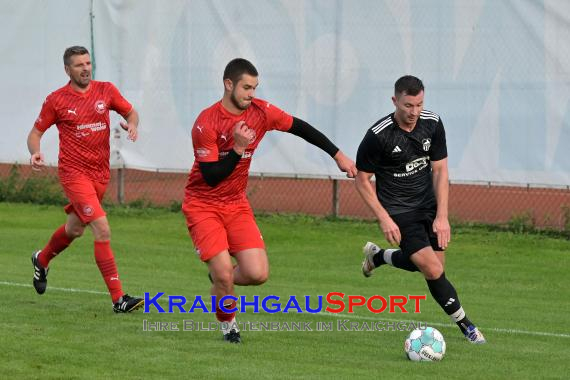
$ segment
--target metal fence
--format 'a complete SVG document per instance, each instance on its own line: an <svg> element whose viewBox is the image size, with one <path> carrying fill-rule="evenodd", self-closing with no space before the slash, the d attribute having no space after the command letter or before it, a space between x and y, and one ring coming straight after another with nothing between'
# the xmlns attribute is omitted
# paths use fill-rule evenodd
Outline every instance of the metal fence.
<svg viewBox="0 0 570 380"><path fill-rule="evenodd" d="M491 183L451 183L449 209L451 220L457 222L476 222L494 224L512 224L524 227L549 228L560 230L570 230L570 187L549 188L534 186L520 186ZM299 213L318 216L331 216L373 219L373 215L361 199L355 188L353 181L327 178L298 178L263 175L251 175L246 193L256 213ZM179 173L125 169L113 169L105 201L114 204L148 204L177 208L182 200L187 177L187 173ZM29 166L18 166L17 170L20 181L36 177L47 177L57 180L57 169L51 166L40 172L33 172ZM5 180L13 169L12 165L0 164L0 180Z"/></svg>

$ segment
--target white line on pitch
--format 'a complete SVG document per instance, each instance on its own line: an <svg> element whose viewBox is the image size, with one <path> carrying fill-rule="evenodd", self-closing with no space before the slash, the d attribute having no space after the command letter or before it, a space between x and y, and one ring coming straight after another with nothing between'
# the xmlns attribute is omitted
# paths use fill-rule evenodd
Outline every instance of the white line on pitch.
<svg viewBox="0 0 570 380"><path fill-rule="evenodd" d="M99 291L89 290L70 288L65 288L51 287L50 285L49 289L50 291L55 290L53 291L71 292L82 293L97 294L101 294L108 295L108 292L103 292ZM0 285L14 286L21 287L32 287L32 285L30 284L15 283L4 281L0 281Z"/></svg>
<svg viewBox="0 0 570 380"><path fill-rule="evenodd" d="M312 314L308 313L304 315L314 315L331 317L336 318L346 318L377 321L410 322L416 323L425 321L408 320L388 318L378 318L366 316L354 315L343 313L337 313L321 312ZM524 335L545 336L563 338L570 338L570 334L542 332L538 331L531 331L516 329L510 329L486 327L480 327L484 331L488 330L501 333L518 334ZM54 291L71 292L108 295L108 292L70 288L49 287L50 291ZM0 281L0 285L24 287L33 287L29 284L16 283L5 281ZM455 327L455 325L450 323L429 322L425 322L427 325L442 327Z"/></svg>
<svg viewBox="0 0 570 380"><path fill-rule="evenodd" d="M493 331L501 333L518 334L541 336L546 336L562 338L570 338L570 334L542 332L538 331L531 331L516 329L510 329L487 327L479 327L483 331ZM327 312L322 312L311 315L327 316L335 318L345 318L380 321L407 322L407 323L411 322L416 323L424 321L398 319L381 317L383 318L378 318L340 313L335 314ZM428 325L442 327L456 327L456 324L433 322L424 322Z"/></svg>

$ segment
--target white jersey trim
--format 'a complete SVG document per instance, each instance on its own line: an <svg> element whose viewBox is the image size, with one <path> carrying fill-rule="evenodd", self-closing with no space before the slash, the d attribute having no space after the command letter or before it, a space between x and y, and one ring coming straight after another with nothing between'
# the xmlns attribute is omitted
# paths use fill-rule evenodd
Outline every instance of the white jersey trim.
<svg viewBox="0 0 570 380"><path fill-rule="evenodd" d="M428 119L433 120L437 122L439 122L440 118L439 115L436 114L430 111L424 110L420 113L420 119Z"/></svg>
<svg viewBox="0 0 570 380"><path fill-rule="evenodd" d="M377 134L390 125L394 124L391 118L387 118L387 119L383 121L376 126L375 126L371 129L373 133Z"/></svg>

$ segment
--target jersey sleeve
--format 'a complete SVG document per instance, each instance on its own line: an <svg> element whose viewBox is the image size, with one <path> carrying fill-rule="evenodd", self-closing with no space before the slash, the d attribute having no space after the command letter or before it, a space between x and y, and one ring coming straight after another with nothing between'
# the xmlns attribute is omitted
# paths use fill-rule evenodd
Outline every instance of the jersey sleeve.
<svg viewBox="0 0 570 380"><path fill-rule="evenodd" d="M57 114L54 107L53 102L51 95L45 99L43 104L39 115L34 123L34 127L40 131L44 132L52 125L56 123L57 119Z"/></svg>
<svg viewBox="0 0 570 380"><path fill-rule="evenodd" d="M267 130L272 130L287 131L291 128L293 121L293 116L277 107L267 102L263 101L262 100L261 105L265 113L267 122Z"/></svg>
<svg viewBox="0 0 570 380"><path fill-rule="evenodd" d="M217 135L215 129L204 120L201 116L196 121L191 132L195 160L198 162L215 162L219 160L219 151L217 143Z"/></svg>
<svg viewBox="0 0 570 380"><path fill-rule="evenodd" d="M437 124L433 137L432 145L432 149L430 149L430 161L438 161L443 159L448 156L447 152L445 130L443 124L440 118Z"/></svg>
<svg viewBox="0 0 570 380"><path fill-rule="evenodd" d="M133 107L122 95L119 91L112 83L108 83L109 88L110 102L109 108L115 111L124 117L131 111Z"/></svg>
<svg viewBox="0 0 570 380"><path fill-rule="evenodd" d="M357 152L356 161L356 166L359 171L370 173L375 173L377 167L376 163L379 159L381 150L380 143L376 135L370 130L368 131L360 144Z"/></svg>

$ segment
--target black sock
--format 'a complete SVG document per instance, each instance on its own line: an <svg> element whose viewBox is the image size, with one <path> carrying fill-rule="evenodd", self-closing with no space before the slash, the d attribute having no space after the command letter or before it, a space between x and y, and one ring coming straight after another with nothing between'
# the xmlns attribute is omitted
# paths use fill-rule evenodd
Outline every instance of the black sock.
<svg viewBox="0 0 570 380"><path fill-rule="evenodd" d="M419 270L416 265L410 260L409 256L403 254L402 250L390 249L386 250L382 249L377 253L373 256L373 260L375 267L385 264L389 264L397 268L412 272L420 271ZM389 262L386 262L384 258L384 253L387 252Z"/></svg>
<svg viewBox="0 0 570 380"><path fill-rule="evenodd" d="M409 256L404 254L401 250L395 250L391 255L392 266L411 272L415 272L419 271L416 265L411 261Z"/></svg>
<svg viewBox="0 0 570 380"><path fill-rule="evenodd" d="M386 264L385 259L384 261L383 255L385 250L384 249L380 249L380 251L376 253L373 257L373 262L375 267L379 267L381 265Z"/></svg>
<svg viewBox="0 0 570 380"><path fill-rule="evenodd" d="M466 315L462 308L456 291L452 284L447 280L444 272L437 280L426 280L430 292L435 300L446 313L451 317L464 334L468 326L472 324Z"/></svg>

